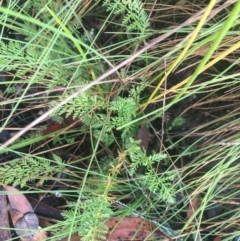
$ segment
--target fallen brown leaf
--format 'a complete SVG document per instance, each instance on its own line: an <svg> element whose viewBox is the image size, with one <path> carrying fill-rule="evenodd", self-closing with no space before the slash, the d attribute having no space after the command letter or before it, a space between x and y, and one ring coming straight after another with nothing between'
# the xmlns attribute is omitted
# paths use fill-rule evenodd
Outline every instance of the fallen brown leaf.
<svg viewBox="0 0 240 241"><path fill-rule="evenodd" d="M109 241L115 241L119 240L130 241L136 241L160 239L165 239L165 240L169 239L169 238L163 235L155 225L148 221L138 217L130 217L120 218L116 217L105 222L105 223L109 230L106 236L106 240ZM71 241L80 241L81 237L76 234L71 235ZM61 241L66 241L68 240L67 236L66 238L61 239Z"/></svg>
<svg viewBox="0 0 240 241"><path fill-rule="evenodd" d="M9 227L8 210L8 206L7 202L6 195L0 194L0 228L0 241L4 241L9 240L11 239L11 235ZM1 191L3 189L1 188L0 188Z"/></svg>
<svg viewBox="0 0 240 241"><path fill-rule="evenodd" d="M38 230L39 226L39 221L30 204L27 199L20 191L13 187L9 186L5 186L4 188L7 192L10 208L9 210L10 216L16 232L22 241L30 241L45 240L42 238L46 236L44 231L40 231ZM38 238L40 235L40 239Z"/></svg>
<svg viewBox="0 0 240 241"><path fill-rule="evenodd" d="M221 241L221 237L219 236L218 236L214 238L214 241Z"/></svg>
<svg viewBox="0 0 240 241"><path fill-rule="evenodd" d="M136 138L136 140L140 140L141 141L139 145L142 150L145 149L146 152L148 149L150 139L149 132L148 128L144 126L142 126L138 131Z"/></svg>
<svg viewBox="0 0 240 241"><path fill-rule="evenodd" d="M158 238L162 238L165 236L156 228L157 227L148 221L138 217L130 217L120 218L116 217L107 221L105 224L106 224L109 230L108 234L107 235L107 240L111 241L116 240L150 240Z"/></svg>
<svg viewBox="0 0 240 241"><path fill-rule="evenodd" d="M198 200L198 196L194 197L192 200L191 199L188 207L187 218L188 219L193 216L193 215L198 208L199 201Z"/></svg>
<svg viewBox="0 0 240 241"><path fill-rule="evenodd" d="M4 188L8 193L8 198L9 202L12 212L14 212L14 216L12 218L13 223L14 223L26 213L34 212L30 204L26 198L20 191L13 187L9 186L5 186Z"/></svg>
<svg viewBox="0 0 240 241"><path fill-rule="evenodd" d="M199 204L198 195L194 197L190 200L187 213L187 219L189 219L193 216L195 212L198 208ZM186 232L190 232L191 228L191 226L192 222L186 229Z"/></svg>

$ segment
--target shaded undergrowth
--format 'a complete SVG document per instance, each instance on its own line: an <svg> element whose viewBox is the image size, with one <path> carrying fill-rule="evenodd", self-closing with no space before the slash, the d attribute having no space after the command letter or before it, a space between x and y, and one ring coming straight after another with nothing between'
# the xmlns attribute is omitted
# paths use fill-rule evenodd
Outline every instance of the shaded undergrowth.
<svg viewBox="0 0 240 241"><path fill-rule="evenodd" d="M125 60L159 36L170 32L193 15L193 20L186 22L178 30L106 77L100 82L64 104L16 140L0 150L1 172L1 185L13 185L40 201L57 206L63 213L65 220L46 228L52 237L61 238L76 232L90 239L91 229L101 229L102 221L114 216L125 216L138 215L159 224L161 231L170 237L180 236L184 238L213 240L218 234L222 239L231 240L238 236L239 198L238 162L239 158L239 43L239 1L227 1L223 3L200 1L193 2L181 1L174 3L167 1L162 2L118 1L111 3L107 1L68 1L51 1L44 3L37 1L16 2L12 1L1 7L1 41L0 45L1 87L1 143L8 141L17 131L21 130L70 96ZM187 216L190 201L197 197L199 205L191 216ZM99 213L99 217L93 217L92 213ZM208 18L203 14L209 12ZM213 45L219 41L219 46Z"/></svg>

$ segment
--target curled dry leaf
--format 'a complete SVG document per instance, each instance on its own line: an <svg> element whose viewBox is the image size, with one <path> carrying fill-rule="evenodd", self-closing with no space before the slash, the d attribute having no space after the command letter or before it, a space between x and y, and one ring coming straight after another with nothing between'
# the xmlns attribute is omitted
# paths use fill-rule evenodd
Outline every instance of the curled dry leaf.
<svg viewBox="0 0 240 241"><path fill-rule="evenodd" d="M20 218L16 221L15 226L15 230L18 235L18 236L22 237L26 239L32 240L33 239L35 235L39 225L39 221L36 215L37 214L31 213L27 213L23 215L24 216Z"/></svg>
<svg viewBox="0 0 240 241"><path fill-rule="evenodd" d="M38 228L39 226L39 221L30 204L25 196L19 191L15 188L10 186L5 186L4 188L7 192L10 208L9 210L13 225L14 225L16 233L18 234L22 241L37 240L45 240L43 239L36 239L36 236L39 232Z"/></svg>
<svg viewBox="0 0 240 241"><path fill-rule="evenodd" d="M13 223L14 223L26 213L34 212L30 204L27 199L20 191L13 187L9 186L5 186L4 188L7 192L7 194L9 202L11 208L10 211L10 215L12 210L14 216L12 218L11 216Z"/></svg>
<svg viewBox="0 0 240 241"><path fill-rule="evenodd" d="M11 235L9 227L8 210L6 195L0 194L0 228L0 241L4 241L9 240L11 239ZM0 188L1 191L3 189L1 188Z"/></svg>

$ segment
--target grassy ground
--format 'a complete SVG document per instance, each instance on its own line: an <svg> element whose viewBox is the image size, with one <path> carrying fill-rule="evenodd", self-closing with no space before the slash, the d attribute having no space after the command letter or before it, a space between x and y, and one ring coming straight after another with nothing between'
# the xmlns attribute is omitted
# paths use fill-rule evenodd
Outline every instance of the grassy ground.
<svg viewBox="0 0 240 241"><path fill-rule="evenodd" d="M236 241L239 234L239 143L239 49L240 45L239 24L240 1L167 1L130 1L124 0L106 1L16 1L10 0L7 5L1 4L0 61L1 113L0 185L11 185L16 187L29 198L35 198L40 203L52 205L62 212L64 221L53 216L43 228L48 232L49 240L57 240L78 233L85 240L96 240L101 237L100 230L104 230L104 222L114 217L141 217L157 225L160 231L172 239L211 240L217 238Z"/></svg>

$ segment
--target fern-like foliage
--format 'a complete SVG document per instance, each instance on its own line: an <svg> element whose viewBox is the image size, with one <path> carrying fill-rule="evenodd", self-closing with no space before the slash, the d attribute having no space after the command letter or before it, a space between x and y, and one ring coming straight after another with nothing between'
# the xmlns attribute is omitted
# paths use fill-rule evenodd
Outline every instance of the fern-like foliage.
<svg viewBox="0 0 240 241"><path fill-rule="evenodd" d="M175 127L179 127L183 126L183 124L187 121L182 117L181 116L176 118L172 121L172 122L170 126L168 128L169 132L171 130Z"/></svg>
<svg viewBox="0 0 240 241"><path fill-rule="evenodd" d="M64 66L70 61L78 61L82 58L79 56L74 57L74 54L64 41L60 40L55 44L54 49L45 56L45 61L41 63L42 56L45 46L47 46L51 39L50 37L43 38L39 44L33 40L31 44L29 42L24 48L21 43L15 40L8 40L8 44L3 41L0 42L0 55L5 57L0 58L0 68L4 69L7 71L14 71L18 79L21 79L21 83L29 82L29 79L26 79L26 73L30 79L32 74L36 73L34 77L34 83L48 83L48 88L49 90L53 89L58 86L66 86L69 84L69 80L74 73L82 76L81 80L82 80L81 84L84 84L89 77L88 73L87 68L83 66L80 69L72 66ZM35 34L37 34L37 30L32 27L30 36L31 35L30 39L34 37ZM65 53L62 52L62 49L66 49ZM25 24L30 28L31 28L31 25ZM76 84L73 80L72 84ZM41 68L38 66L41 65Z"/></svg>
<svg viewBox="0 0 240 241"><path fill-rule="evenodd" d="M132 1L126 0L115 0L113 1L107 0L104 1L104 6L107 6L107 11L109 12L113 12L113 14L120 14L123 16L122 25L126 27L127 32L130 32L136 30L142 32L140 33L145 33L145 31L149 28L150 24L149 23L147 14L144 9L142 1L138 0L130 0Z"/></svg>
<svg viewBox="0 0 240 241"><path fill-rule="evenodd" d="M81 95L71 100L64 106L54 113L61 116L64 115L67 117L71 116L75 119L80 119L85 124L81 127L83 131L87 131L91 128L93 137L100 138L100 140L108 146L113 143L114 139L111 134L112 131L119 127L123 125L128 124L136 117L138 108L138 104L136 102L131 96L127 97L121 97L119 96L107 103L101 95L92 95L90 91L86 91ZM121 134L123 140L129 136L134 136L134 128L132 125L128 125ZM68 94L59 97L60 102L70 93L66 93ZM105 112L106 108L111 113L110 118ZM53 101L50 106L52 107L56 105L58 101ZM105 126L104 132L101 131L104 126Z"/></svg>
<svg viewBox="0 0 240 241"><path fill-rule="evenodd" d="M139 141L135 141L133 138L129 138L127 143L126 144L127 149L132 163L131 166L130 173L131 177L141 165L142 166L146 167L147 170L151 170L153 165L155 163L167 158L167 155L165 154L160 153L149 156L146 156L146 155L141 149L139 145Z"/></svg>
<svg viewBox="0 0 240 241"><path fill-rule="evenodd" d="M13 160L3 166L0 167L0 183L5 185L10 184L14 186L16 186L20 185L21 187L25 187L27 182L39 179L41 183L48 179L49 176L53 174L62 170L63 166L62 160L54 154L55 161L55 165L53 165L51 161L48 159L37 157L26 156L22 158L16 159Z"/></svg>
<svg viewBox="0 0 240 241"><path fill-rule="evenodd" d="M163 176L158 175L154 169L154 164L158 162L162 161L167 158L167 154L159 153L148 156L146 156L146 153L142 151L138 144L139 142L131 138L130 137L126 145L131 161L131 166L129 171L130 177L135 175L139 167L144 167L145 171L145 175L141 175L141 182L143 186L149 190L154 194L156 194L158 198L167 203L171 204L175 202L175 191L172 185L172 182L175 175L167 173Z"/></svg>
<svg viewBox="0 0 240 241"><path fill-rule="evenodd" d="M0 43L0 69L8 72L13 71L16 77L23 82L29 83L29 79L35 84L48 83L47 89L51 90L59 86L65 86L69 85L69 79L71 79L73 75L82 77L72 80L72 85L77 85L87 83L90 77L87 64L82 63L80 69L79 67L70 63L83 61L82 57L76 50L72 42L61 36L62 35L56 37L54 33L45 29L41 29L32 23L25 21L18 25L11 24L11 32L16 33L22 36L22 40L12 40L3 37ZM80 27L80 20L78 14L72 14L70 19L66 20L66 17L71 9L69 4L63 6L61 1L50 1L49 6L58 17L64 21L65 26L69 28L72 34L79 33L77 29ZM22 8L21 11L22 12L30 17L37 18L46 23L55 21L54 20L51 15L47 13L43 3L38 0L33 1L27 1ZM34 79L30 77L34 75Z"/></svg>
<svg viewBox="0 0 240 241"><path fill-rule="evenodd" d="M118 97L110 103L109 109L112 111L117 113L117 115L112 117L111 118L111 126L112 128L116 128L129 123L136 117L137 113L137 107L138 107L135 101L132 97L125 98L119 97ZM129 125L123 130L122 135L122 139L123 139L129 136L134 133L131 125Z"/></svg>
<svg viewBox="0 0 240 241"><path fill-rule="evenodd" d="M101 197L90 199L83 201L79 204L79 208L76 213L76 202L68 205L73 207L69 210L64 210L62 213L63 217L67 220L63 223L66 225L62 230L69 230L70 226L73 230L77 230L78 234L81 236L83 241L92 241L105 240L105 237L108 230L104 222L109 219L112 214L112 210L110 209L110 205L103 197ZM76 220L73 219L74 215L76 218Z"/></svg>
<svg viewBox="0 0 240 241"><path fill-rule="evenodd" d="M155 170L152 169L147 171L146 175L142 176L141 183L142 181L143 186L148 188L154 195L157 200L157 201L162 200L169 204L171 204L175 203L175 195L176 191L173 187L172 181L173 181L172 177L175 175L171 175L168 173L164 175L160 176L156 174Z"/></svg>

